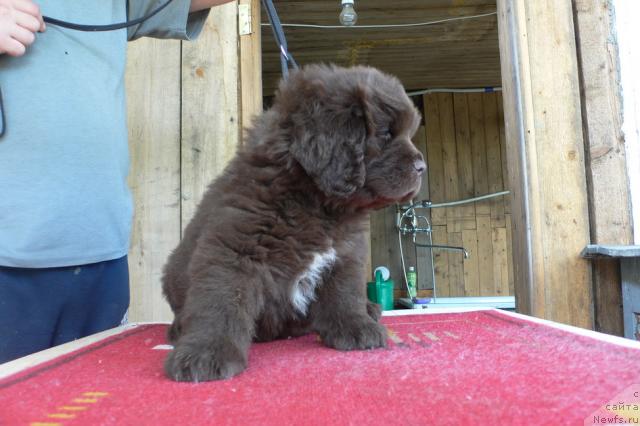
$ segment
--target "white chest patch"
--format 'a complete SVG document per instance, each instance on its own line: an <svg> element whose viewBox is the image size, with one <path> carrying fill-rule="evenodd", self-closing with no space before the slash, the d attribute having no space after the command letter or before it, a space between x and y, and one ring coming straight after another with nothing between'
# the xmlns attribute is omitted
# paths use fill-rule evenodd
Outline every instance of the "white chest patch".
<svg viewBox="0 0 640 426"><path fill-rule="evenodd" d="M323 253L316 253L311 263L303 274L299 277L292 290L291 297L292 304L297 311L303 315L307 313L308 306L311 301L315 300L315 288L320 282L323 272L332 267L336 259L336 252L334 248L331 248Z"/></svg>

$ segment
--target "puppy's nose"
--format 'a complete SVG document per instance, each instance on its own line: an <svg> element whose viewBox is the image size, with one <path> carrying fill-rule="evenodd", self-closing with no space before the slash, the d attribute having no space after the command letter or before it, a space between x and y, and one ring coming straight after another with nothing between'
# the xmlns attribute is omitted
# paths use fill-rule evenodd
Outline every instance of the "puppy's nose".
<svg viewBox="0 0 640 426"><path fill-rule="evenodd" d="M425 172L426 168L426 164L425 163L422 159L416 159L414 162L414 167L418 174L421 175Z"/></svg>

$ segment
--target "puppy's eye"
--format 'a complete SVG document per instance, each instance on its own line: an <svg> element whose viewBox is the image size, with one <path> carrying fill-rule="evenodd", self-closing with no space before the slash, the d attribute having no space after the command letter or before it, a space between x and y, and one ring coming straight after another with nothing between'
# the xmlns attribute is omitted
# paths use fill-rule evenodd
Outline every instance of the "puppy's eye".
<svg viewBox="0 0 640 426"><path fill-rule="evenodd" d="M390 141L393 137L391 130L389 128L379 129L378 136L379 138L385 141Z"/></svg>

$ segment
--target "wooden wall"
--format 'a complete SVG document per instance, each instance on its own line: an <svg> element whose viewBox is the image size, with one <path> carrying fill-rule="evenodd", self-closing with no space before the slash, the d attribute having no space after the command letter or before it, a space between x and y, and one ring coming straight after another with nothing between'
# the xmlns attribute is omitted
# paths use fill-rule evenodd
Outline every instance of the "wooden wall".
<svg viewBox="0 0 640 426"><path fill-rule="evenodd" d="M590 240L589 207L585 168L585 146L583 134L580 88L572 0L497 0L505 116L511 197L514 264L517 312L587 328L593 328L593 284L590 264L579 255Z"/></svg>
<svg viewBox="0 0 640 426"><path fill-rule="evenodd" d="M237 1L213 8L204 29L197 41L188 42L142 39L130 44L127 77L131 169L129 183L134 195L135 210L132 240L129 256L131 290L130 321L166 321L172 319L172 314L162 295L160 277L169 253L175 248L206 187L233 156L241 139L241 127L261 106L250 93L261 93L260 78L260 57L254 53L260 44L259 0L240 0L254 9L253 34L238 36Z"/></svg>
<svg viewBox="0 0 640 426"><path fill-rule="evenodd" d="M506 188L507 176L502 99L500 93L438 93L423 96L425 127L420 129L414 141L420 148L427 160L428 170L419 199L430 199L435 203L463 199L501 191ZM513 267L511 251L511 213L508 196L451 208L419 209L419 213L429 214L433 228L433 243L465 247L470 255L466 260L457 252L434 249L435 279L438 296L484 296L513 295ZM372 266L388 265L400 294L404 286L395 225L396 215L395 206L375 213L371 217L371 234ZM414 247L409 236L404 236L403 243L406 266L417 266L419 287L424 295L432 288L430 249ZM420 236L418 242L426 242L425 236Z"/></svg>
<svg viewBox="0 0 640 426"><path fill-rule="evenodd" d="M627 174L627 158L624 135L622 129L622 103L620 91L618 49L612 22L612 3L607 0L574 0L573 5L574 20L576 35L584 136L586 148L586 163L587 189L589 194L590 240L591 244L627 245L633 243L633 230L630 204L629 178ZM594 259L592 261L595 330L623 336L622 298L619 259Z"/></svg>

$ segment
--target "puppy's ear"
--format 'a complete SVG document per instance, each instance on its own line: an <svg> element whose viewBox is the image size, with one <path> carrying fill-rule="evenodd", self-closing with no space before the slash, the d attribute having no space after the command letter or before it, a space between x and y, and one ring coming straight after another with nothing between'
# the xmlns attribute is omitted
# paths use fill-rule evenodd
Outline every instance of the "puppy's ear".
<svg viewBox="0 0 640 426"><path fill-rule="evenodd" d="M306 97L301 109L292 113L293 129L290 151L295 159L325 194L342 198L347 197L363 186L366 176L364 160L365 142L367 138L367 115L365 110L364 89L360 87L350 87L348 91L336 96L334 90L328 90L323 81L317 80L312 83L314 87L314 93L298 94Z"/></svg>

